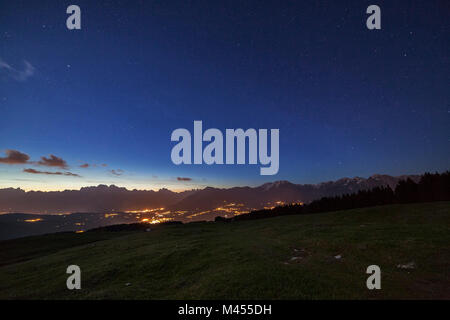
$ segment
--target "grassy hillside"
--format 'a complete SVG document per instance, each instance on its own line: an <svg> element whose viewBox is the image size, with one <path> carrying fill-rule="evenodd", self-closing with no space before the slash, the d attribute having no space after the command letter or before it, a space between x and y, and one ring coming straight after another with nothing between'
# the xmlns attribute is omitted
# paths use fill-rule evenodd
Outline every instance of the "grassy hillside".
<svg viewBox="0 0 450 320"><path fill-rule="evenodd" d="M184 225L162 226L149 232L96 232L80 234L68 233L27 238L0 242L0 299L9 299L244 299L314 299L443 298L450 299L450 201L418 204L387 206L309 215L285 216L269 219L229 223L203 223ZM66 290L66 267L71 264L80 265L82 272L82 290ZM380 265L382 271L381 290L367 290L365 269L372 264ZM415 263L415 269L399 269L397 264Z"/></svg>

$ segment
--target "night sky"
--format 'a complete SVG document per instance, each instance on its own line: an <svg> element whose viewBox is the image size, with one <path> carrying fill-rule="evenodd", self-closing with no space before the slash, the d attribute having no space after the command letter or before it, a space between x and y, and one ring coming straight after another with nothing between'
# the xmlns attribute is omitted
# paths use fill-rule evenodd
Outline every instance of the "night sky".
<svg viewBox="0 0 450 320"><path fill-rule="evenodd" d="M450 1L119 1L34 1L4 0L0 7L0 187L20 187L27 190L49 190L76 189L87 185L114 184L133 189L158 189L164 187L176 190L209 186L258 185L268 181L287 180L296 183L312 183L356 176L367 177L376 173L396 175L448 170L450 161ZM193 132L193 120L203 120L203 128L255 128L280 128L280 170L276 176L259 176L259 165L174 165L170 160L172 130L186 128ZM81 30L68 30L66 9L71 3L81 7ZM366 9L371 3L381 7L381 30L368 30ZM6 150L16 150L30 157L11 154Z"/></svg>

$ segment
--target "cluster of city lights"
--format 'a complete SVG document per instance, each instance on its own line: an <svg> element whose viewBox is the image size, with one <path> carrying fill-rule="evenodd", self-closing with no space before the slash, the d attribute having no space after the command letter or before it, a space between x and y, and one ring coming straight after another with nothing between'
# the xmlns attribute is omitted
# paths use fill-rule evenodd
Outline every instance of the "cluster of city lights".
<svg viewBox="0 0 450 320"><path fill-rule="evenodd" d="M32 223L42 221L44 220L41 218L37 218L35 219L27 219L23 221L25 222Z"/></svg>
<svg viewBox="0 0 450 320"><path fill-rule="evenodd" d="M152 224L157 224L170 221L174 219L172 218L145 218L140 221L142 222Z"/></svg>

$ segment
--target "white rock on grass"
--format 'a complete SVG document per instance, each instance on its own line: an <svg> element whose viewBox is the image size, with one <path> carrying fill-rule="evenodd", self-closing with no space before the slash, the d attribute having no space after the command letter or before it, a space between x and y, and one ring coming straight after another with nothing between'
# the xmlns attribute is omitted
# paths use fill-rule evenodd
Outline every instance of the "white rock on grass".
<svg viewBox="0 0 450 320"><path fill-rule="evenodd" d="M338 260L342 258L342 255L338 255L334 256L334 258Z"/></svg>

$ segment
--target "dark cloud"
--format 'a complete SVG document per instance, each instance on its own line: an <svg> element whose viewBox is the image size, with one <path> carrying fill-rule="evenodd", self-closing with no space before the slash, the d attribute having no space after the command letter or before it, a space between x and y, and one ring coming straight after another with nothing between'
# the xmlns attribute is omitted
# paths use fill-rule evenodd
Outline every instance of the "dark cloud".
<svg viewBox="0 0 450 320"><path fill-rule="evenodd" d="M41 171L30 168L26 168L28 169L24 169L23 172L35 174L39 174L54 175L60 175L77 177L81 177L80 175L69 172L55 172Z"/></svg>
<svg viewBox="0 0 450 320"><path fill-rule="evenodd" d="M81 168L87 168L90 166L88 165L90 164L86 163L79 166Z"/></svg>
<svg viewBox="0 0 450 320"><path fill-rule="evenodd" d="M123 170L119 169L115 170L114 169L110 170L111 173L117 176L119 176L123 174L124 172Z"/></svg>
<svg viewBox="0 0 450 320"><path fill-rule="evenodd" d="M46 156L41 157L41 160L37 162L37 164L45 166L54 167L58 167L63 169L67 169L68 167L66 161L52 154L51 154L49 158L45 157Z"/></svg>
<svg viewBox="0 0 450 320"><path fill-rule="evenodd" d="M6 150L5 153L8 156L1 158L0 159L0 163L11 164L23 164L27 163L30 158L28 155L23 153L16 150Z"/></svg>
<svg viewBox="0 0 450 320"><path fill-rule="evenodd" d="M192 178L184 177L177 177L177 180L180 181L192 181Z"/></svg>

